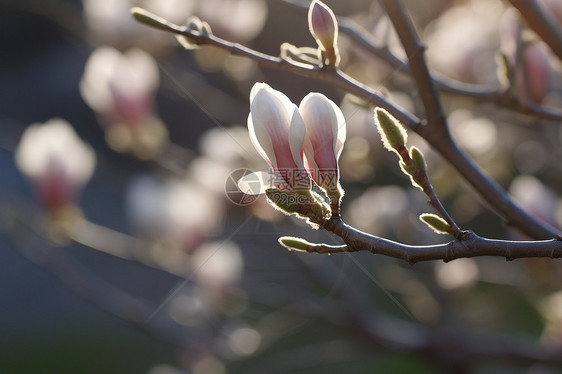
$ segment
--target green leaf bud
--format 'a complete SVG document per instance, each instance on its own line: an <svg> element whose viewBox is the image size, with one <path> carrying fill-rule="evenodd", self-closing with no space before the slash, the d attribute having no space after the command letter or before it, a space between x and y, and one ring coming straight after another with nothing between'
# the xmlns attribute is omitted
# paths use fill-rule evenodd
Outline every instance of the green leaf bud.
<svg viewBox="0 0 562 374"><path fill-rule="evenodd" d="M282 246L290 250L295 250L300 251L307 252L307 248L312 244L303 239L296 237L286 236L278 238L278 241Z"/></svg>
<svg viewBox="0 0 562 374"><path fill-rule="evenodd" d="M177 26L162 18L142 8L138 7L131 8L131 12L134 18L138 21L145 24L158 29L171 32L176 32L176 28L173 26Z"/></svg>
<svg viewBox="0 0 562 374"><path fill-rule="evenodd" d="M445 234L449 233L450 227L451 227L445 220L438 216L434 214L428 213L424 213L419 216L420 220L430 227L434 231L439 234Z"/></svg>
<svg viewBox="0 0 562 374"><path fill-rule="evenodd" d="M297 195L293 193L289 193L285 191L275 188L271 188L264 191L270 203L280 210L288 215L294 214L298 214L301 208L302 204L299 200L300 195Z"/></svg>
<svg viewBox="0 0 562 374"><path fill-rule="evenodd" d="M384 108L377 107L375 110L375 122L384 145L389 150L398 152L399 149L405 147L407 139L407 134L405 128L388 112Z"/></svg>
<svg viewBox="0 0 562 374"><path fill-rule="evenodd" d="M414 168L416 173L426 173L427 169L427 165L423 154L417 147L413 146L410 149L410 156L412 160Z"/></svg>

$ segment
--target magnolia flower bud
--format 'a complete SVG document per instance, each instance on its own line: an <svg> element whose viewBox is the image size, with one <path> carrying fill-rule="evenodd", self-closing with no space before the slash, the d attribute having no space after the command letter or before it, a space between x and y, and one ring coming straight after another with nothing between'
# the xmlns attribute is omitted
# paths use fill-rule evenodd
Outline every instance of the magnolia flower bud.
<svg viewBox="0 0 562 374"><path fill-rule="evenodd" d="M342 193L339 183L339 171L338 160L342 151L346 136L345 118L339 107L325 96L318 93L310 93L301 101L299 108L306 127L306 133L304 143L304 151L309 171L313 178L320 187L326 191L332 205L339 205Z"/></svg>
<svg viewBox="0 0 562 374"><path fill-rule="evenodd" d="M531 101L538 104L542 102L549 90L551 77L551 72L549 62L549 53L548 49L544 43L540 41L533 41L525 43L521 46L520 59L515 76L518 96L524 101Z"/></svg>
<svg viewBox="0 0 562 374"><path fill-rule="evenodd" d="M339 58L337 50L338 23L332 10L322 2L317 0L313 0L309 9L308 18L309 28L311 33L315 39L321 51L325 52L324 61L327 64L337 65Z"/></svg>
<svg viewBox="0 0 562 374"><path fill-rule="evenodd" d="M248 120L248 125L251 141L259 153L272 167L274 180L271 186L262 186L259 192L263 193L267 187L273 187L293 191L309 191L312 183L303 163L303 144L306 130L305 125L297 107L282 93L273 89L265 83L256 83L250 93L250 114ZM256 181L256 175L250 174L240 180L239 185L247 180Z"/></svg>

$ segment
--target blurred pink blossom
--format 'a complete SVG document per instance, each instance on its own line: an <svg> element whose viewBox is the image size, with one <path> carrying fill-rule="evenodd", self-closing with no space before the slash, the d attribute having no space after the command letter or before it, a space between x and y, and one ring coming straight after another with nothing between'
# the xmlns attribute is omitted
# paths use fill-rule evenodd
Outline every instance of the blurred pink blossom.
<svg viewBox="0 0 562 374"><path fill-rule="evenodd" d="M140 119L152 113L154 109L154 95L159 83L159 77L158 68L153 58L147 53L138 49L132 49L124 53L110 47L100 47L91 54L86 64L84 74L80 82L80 91L83 98L92 109L103 116L110 122L119 121L133 126Z"/></svg>
<svg viewBox="0 0 562 374"><path fill-rule="evenodd" d="M515 77L518 96L524 101L529 101L540 104L548 93L550 88L551 76L551 71L549 63L549 52L548 48L544 42L537 40L521 44L520 60L517 68Z"/></svg>
<svg viewBox="0 0 562 374"><path fill-rule="evenodd" d="M106 138L110 146L118 152L129 152L140 158L148 158L155 154L167 141L168 137L167 129L155 112L155 106L154 99L159 82L159 74L156 62L151 55L139 49L131 49L124 53L110 47L99 47L91 55L86 64L84 73L80 83L80 92L84 100L99 117L106 129Z"/></svg>
<svg viewBox="0 0 562 374"><path fill-rule="evenodd" d="M75 202L76 198L84 184L91 178L95 165L95 154L92 148L81 141L70 124L62 119L54 118L42 124L33 124L25 130L15 153L15 161L20 170L31 179L35 188L39 201L46 209L57 210Z"/></svg>
<svg viewBox="0 0 562 374"><path fill-rule="evenodd" d="M427 54L429 62L439 71L452 78L468 82L488 83L496 79L495 52L498 45L498 20L506 8L499 2L480 0L460 2L446 11L428 27L425 40L428 46Z"/></svg>

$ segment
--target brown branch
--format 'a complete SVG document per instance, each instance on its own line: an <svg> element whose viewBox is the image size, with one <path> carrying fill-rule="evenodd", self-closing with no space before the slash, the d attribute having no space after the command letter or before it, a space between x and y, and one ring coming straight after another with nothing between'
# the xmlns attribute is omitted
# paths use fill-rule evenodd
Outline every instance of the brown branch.
<svg viewBox="0 0 562 374"><path fill-rule="evenodd" d="M480 362L477 360L500 361L510 360L508 362L526 364L540 362L544 364L562 364L561 350L554 347L544 346L532 339L522 338L517 339L509 335L477 334L470 327L455 323L440 323L437 328L429 328L414 322L391 317L371 306L371 300L365 298L358 287L345 279L338 283L340 296L347 302L340 303L338 312L328 313L326 309L312 309L301 303L293 303L294 310L312 319L322 319L353 332L364 338L367 343L389 351L413 354L432 357L436 363L450 362L452 351L459 365ZM320 270L307 265L311 275L316 278L315 285L327 287L332 292L334 268ZM341 253L346 246L333 246L318 244L317 249L330 249L322 253ZM350 252L360 248L350 248Z"/></svg>
<svg viewBox="0 0 562 374"><path fill-rule="evenodd" d="M460 149L446 131L435 133L427 130L421 119L389 102L378 94L378 92L350 77L339 69L324 69L313 66L296 65L277 57L258 52L242 45L224 40L212 35L202 34L193 30L189 30L183 26L179 26L139 8L135 8L134 15L139 21L162 30L185 36L189 38L199 45L211 45L228 51L232 54L246 57L258 62L261 66L284 71L333 84L333 85L362 98L370 105L384 107L403 124L411 129L427 140L445 159L449 161L470 184L483 196L485 200L512 224L525 234L536 239L552 238L557 234L555 230L531 216L514 202L510 198L500 186L481 171L477 165Z"/></svg>
<svg viewBox="0 0 562 374"><path fill-rule="evenodd" d="M449 94L473 98L478 101L491 103L502 108L537 118L554 121L562 122L562 111L549 108L542 107L533 103L522 102L518 97L503 89L498 85L479 85L466 83L443 77L437 77L433 71L432 78L436 87L441 91ZM355 21L346 17L338 16L337 19L340 33L344 33L352 39L356 45L360 46L368 52L381 59L399 72L402 72L411 76L412 72L407 62L394 54L386 45L377 45L370 34L365 30ZM291 0L280 0L284 3L301 10L307 10L310 3Z"/></svg>
<svg viewBox="0 0 562 374"><path fill-rule="evenodd" d="M420 93L420 98L424 106L429 129L427 130L428 136L436 136L436 133L441 133L448 134L448 128L446 119L440 97L425 61L425 47L419 38L417 33L401 1L397 0L380 0L380 3L387 13L395 29L407 55L409 66Z"/></svg>
<svg viewBox="0 0 562 374"><path fill-rule="evenodd" d="M512 6L517 9L530 28L534 30L540 37L550 48L553 53L555 53L562 62L562 29L557 24L554 18L549 14L538 4L536 0L509 0Z"/></svg>
<svg viewBox="0 0 562 374"><path fill-rule="evenodd" d="M472 161L458 147L450 134L439 96L424 58L423 52L424 48L401 1L397 0L381 0L381 4L385 9L399 36L408 57L412 74L420 92L420 96L425 108L428 121L428 126L421 129L420 134L454 166L490 204L500 211L508 220L512 224L528 235L538 239L552 238L556 231L533 218L507 196L505 192L496 182L484 175Z"/></svg>
<svg viewBox="0 0 562 374"><path fill-rule="evenodd" d="M554 121L562 121L562 112L551 108L547 108L531 103L522 102L514 95L498 86L480 85L465 83L442 77L438 77L433 71L432 78L437 89L448 94L473 98L478 101L492 103L496 106L526 115L542 119ZM338 17L339 26L339 30L347 35L358 45L373 55L381 59L395 69L408 75L412 74L410 67L406 61L398 57L386 46L379 46L373 41L371 36L354 21L344 17Z"/></svg>
<svg viewBox="0 0 562 374"><path fill-rule="evenodd" d="M431 183L427 182L423 187L423 192L429 197L428 203L432 208L436 210L443 219L449 224L450 228L449 232L458 240L464 233L464 231L460 229L443 205L435 192L433 187Z"/></svg>
<svg viewBox="0 0 562 374"><path fill-rule="evenodd" d="M562 242L561 238L538 241L519 241L497 240L483 238L472 232L466 232L457 240L442 244L422 246L408 245L365 233L345 224L338 216L324 223L323 228L336 234L345 242L345 246L332 246L321 244L307 246L306 251L309 252L330 254L334 253L368 251L374 254L379 254L403 260L411 264L424 261L441 260L448 262L455 259L482 256L496 256L503 257L509 261L522 258L536 257L551 258L562 258Z"/></svg>

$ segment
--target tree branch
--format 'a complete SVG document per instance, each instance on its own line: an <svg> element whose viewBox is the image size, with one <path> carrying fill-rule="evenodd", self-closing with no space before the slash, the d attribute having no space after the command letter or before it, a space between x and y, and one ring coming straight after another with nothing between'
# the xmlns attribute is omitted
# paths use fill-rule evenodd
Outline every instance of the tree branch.
<svg viewBox="0 0 562 374"><path fill-rule="evenodd" d="M380 3L387 13L397 33L406 53L410 69L413 77L418 87L420 98L424 106L429 129L423 131L433 135L437 132L445 134L449 132L447 122L439 95L426 63L424 53L425 47L419 38L417 33L411 20L406 13L404 6L400 0L380 0Z"/></svg>
<svg viewBox="0 0 562 374"><path fill-rule="evenodd" d="M419 90L421 99L424 105L428 121L428 128L422 128L421 135L441 153L473 186L488 202L502 213L508 220L512 224L528 235L538 239L543 239L553 237L556 231L530 217L527 213L511 200L499 185L483 174L471 160L457 146L450 134L447 122L438 93L424 58L423 52L424 48L401 1L397 0L380 0L396 30L406 52L411 70Z"/></svg>
<svg viewBox="0 0 562 374"><path fill-rule="evenodd" d="M435 133L427 130L421 119L389 102L378 94L375 90L357 81L338 69L323 69L317 66L292 63L279 57L258 52L242 45L224 40L213 35L205 34L176 25L164 19L139 8L134 8L133 13L137 20L159 29L188 37L198 45L211 45L230 52L235 55L244 56L258 62L261 66L284 71L333 84L333 85L362 98L370 105L383 107L403 124L416 132L425 139L447 160L456 168L459 172L484 198L497 211L524 234L536 239L552 238L558 232L534 218L517 205L496 182L491 179L473 163L471 159L459 149L446 130Z"/></svg>
<svg viewBox="0 0 562 374"><path fill-rule="evenodd" d="M553 53L562 61L562 29L557 24L553 17L549 14L538 4L536 0L509 0L512 6L518 10L531 29L533 29L539 36L550 48Z"/></svg>
<svg viewBox="0 0 562 374"><path fill-rule="evenodd" d="M329 313L324 309L311 309L300 303L292 305L296 311L312 319L320 318L349 330L364 338L367 343L394 352L398 351L432 358L438 364L448 363L466 366L479 360L498 361L506 361L527 364L539 362L543 364L562 364L562 355L558 347L549 347L527 338L516 339L509 335L478 334L469 327L458 323L446 322L440 323L438 328L430 328L417 323L388 316L375 308L371 308L371 300L365 298L356 285L344 280L338 284L341 297L347 302L341 303L339 312ZM328 287L329 291L333 292L332 288L334 269L328 268L321 272L316 269L309 269L312 276L316 278L316 285ZM332 248L331 253L339 253L338 246L318 245L318 248Z"/></svg>
<svg viewBox="0 0 562 374"><path fill-rule="evenodd" d="M448 262L455 259L482 256L500 256L509 261L522 258L535 257L558 258L562 257L562 238L558 237L556 239L537 241L518 241L496 240L483 238L472 232L466 232L457 240L442 244L422 246L408 245L372 235L358 230L345 224L340 217L335 217L324 223L323 228L336 234L346 243L342 246L331 246L324 244L311 244L306 247L307 252L332 254L333 253L368 251L374 254L379 254L403 260L411 264L424 261L441 260Z"/></svg>
<svg viewBox="0 0 562 374"><path fill-rule="evenodd" d="M452 80L448 78L435 76L435 72L432 72L432 78L437 89L448 94L473 98L480 102L488 102L505 109L542 119L561 122L562 120L562 112L549 108L542 107L533 103L527 102L523 102L514 95L504 90L499 86L487 86L471 84ZM341 32L346 34L357 44L373 55L381 59L400 72L410 75L412 74L411 70L407 62L393 54L390 49L385 46L377 46L370 37L355 21L342 17L338 17L339 29Z"/></svg>
<svg viewBox="0 0 562 374"><path fill-rule="evenodd" d="M562 111L556 110L552 108L545 108L530 102L523 102L517 97L508 91L504 90L498 85L479 85L466 83L443 77L437 77L433 71L432 78L437 89L443 92L454 95L468 97L472 98L480 102L488 102L505 109L542 119L561 122L562 120ZM380 46L375 42L370 34L366 31L355 21L346 17L338 16L337 19L340 33L344 33L352 39L356 45L360 46L368 52L387 63L397 71L411 76L412 72L407 62L397 56L386 46ZM308 2L301 2L294 0L280 0L284 3L296 8L303 10L308 9Z"/></svg>

